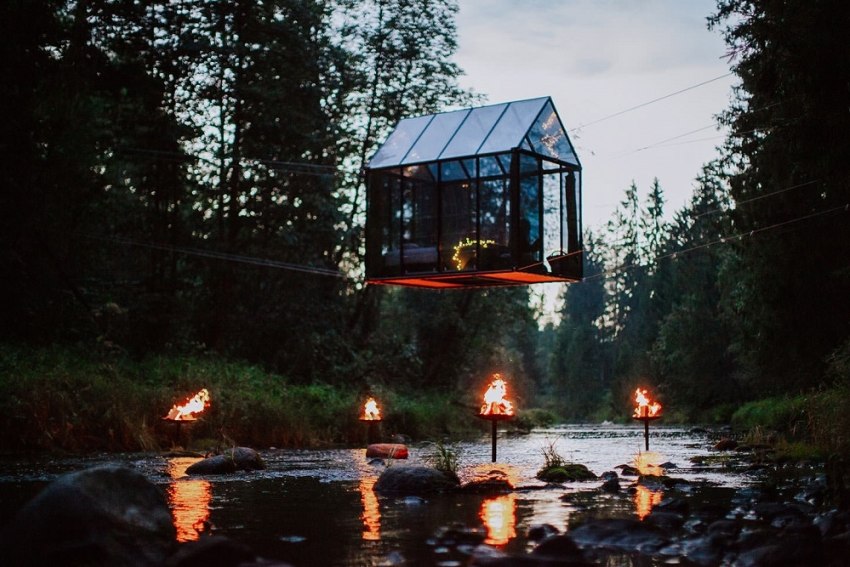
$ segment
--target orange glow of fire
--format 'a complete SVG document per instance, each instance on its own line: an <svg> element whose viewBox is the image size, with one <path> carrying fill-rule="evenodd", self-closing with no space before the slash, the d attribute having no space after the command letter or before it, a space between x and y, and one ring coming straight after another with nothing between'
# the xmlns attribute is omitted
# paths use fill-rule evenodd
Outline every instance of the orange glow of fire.
<svg viewBox="0 0 850 567"><path fill-rule="evenodd" d="M659 416L662 408L660 403L651 401L649 397L646 389L637 388L635 392L635 402L637 405L634 412L633 417L638 418L654 417Z"/></svg>
<svg viewBox="0 0 850 567"><path fill-rule="evenodd" d="M173 405L165 419L180 421L189 421L197 419L196 415L206 409L210 403L210 395L207 389L204 388L187 401L182 405Z"/></svg>
<svg viewBox="0 0 850 567"><path fill-rule="evenodd" d="M371 421L377 421L381 420L381 415L380 410L377 403L373 397L369 397L364 405L363 413L361 417L362 420Z"/></svg>
<svg viewBox="0 0 850 567"><path fill-rule="evenodd" d="M514 415L514 411L512 403L506 399L507 389L506 383L499 374L495 374L492 381L484 395L484 402L480 411L480 415Z"/></svg>
<svg viewBox="0 0 850 567"><path fill-rule="evenodd" d="M359 485L359 489L361 496L361 502L363 506L363 511L361 518L363 524L362 539L370 541L380 541L381 517L378 499L373 490L373 487L377 479L376 475L367 477L361 477Z"/></svg>
<svg viewBox="0 0 850 567"><path fill-rule="evenodd" d="M663 491L653 491L642 485L637 485L634 495L634 500L638 517L641 521L642 520L651 513L652 508L661 502L663 495Z"/></svg>
<svg viewBox="0 0 850 567"><path fill-rule="evenodd" d="M516 494L511 493L484 500L482 503L479 515L487 530L486 544L497 546L505 545L512 539L516 537Z"/></svg>
<svg viewBox="0 0 850 567"><path fill-rule="evenodd" d="M185 474L186 468L200 459L189 457L180 457L169 460L168 465L168 472L172 482L168 487L167 492L169 504L172 511L173 521L177 535L177 541L182 542L198 540L201 534L209 530L210 506L212 495L212 487L209 481L187 478Z"/></svg>

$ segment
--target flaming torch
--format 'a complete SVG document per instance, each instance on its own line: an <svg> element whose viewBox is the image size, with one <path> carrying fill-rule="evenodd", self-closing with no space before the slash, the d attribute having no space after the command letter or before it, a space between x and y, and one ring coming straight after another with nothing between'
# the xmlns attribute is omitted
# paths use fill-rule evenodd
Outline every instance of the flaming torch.
<svg viewBox="0 0 850 567"><path fill-rule="evenodd" d="M171 421L193 421L197 419L196 415L206 409L210 403L210 395L207 389L204 388L187 401L182 405L173 405L170 411L163 419Z"/></svg>
<svg viewBox="0 0 850 567"><path fill-rule="evenodd" d="M368 423L367 444L377 443L380 439L380 434L379 429L382 418L380 409L374 397L369 396L363 406L363 410L359 418L362 422Z"/></svg>
<svg viewBox="0 0 850 567"><path fill-rule="evenodd" d="M496 462L497 448L496 450L497 428L497 421L503 421L510 420L515 417L514 410L512 403L507 400L507 384L498 373L493 375L493 379L484 395L484 401L478 416L491 422L492 455L492 462Z"/></svg>
<svg viewBox="0 0 850 567"><path fill-rule="evenodd" d="M660 418L662 407L660 403L651 400L646 389L637 388L635 392L635 401L636 405L632 418L644 422L645 449L649 451L649 422Z"/></svg>
<svg viewBox="0 0 850 567"><path fill-rule="evenodd" d="M211 398L208 390L204 388L180 405L174 404L168 413L162 420L176 424L176 435L172 442L175 445L181 438L182 425L198 420L197 414L199 414L209 407Z"/></svg>

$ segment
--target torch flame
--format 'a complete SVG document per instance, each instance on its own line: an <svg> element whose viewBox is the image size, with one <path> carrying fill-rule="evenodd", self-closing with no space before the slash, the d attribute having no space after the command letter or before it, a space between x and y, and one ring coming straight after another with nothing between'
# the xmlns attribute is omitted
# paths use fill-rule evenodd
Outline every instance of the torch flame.
<svg viewBox="0 0 850 567"><path fill-rule="evenodd" d="M363 415L361 418L362 420L371 421L377 421L381 420L380 410L377 403L373 397L369 397L364 405L364 410Z"/></svg>
<svg viewBox="0 0 850 567"><path fill-rule="evenodd" d="M484 403L481 408L480 415L514 415L512 403L506 399L506 382L501 378L499 374L495 374L492 381L484 395Z"/></svg>
<svg viewBox="0 0 850 567"><path fill-rule="evenodd" d="M647 390L643 389L637 388L635 392L635 401L637 405L634 412L633 417L638 418L657 417L660 413L662 408L661 404L657 402L653 402L649 399Z"/></svg>
<svg viewBox="0 0 850 567"><path fill-rule="evenodd" d="M179 421L189 421L197 419L194 414L200 413L209 406L210 400L210 395L207 389L203 388L195 396L188 400L182 405L174 405L169 412L165 419Z"/></svg>

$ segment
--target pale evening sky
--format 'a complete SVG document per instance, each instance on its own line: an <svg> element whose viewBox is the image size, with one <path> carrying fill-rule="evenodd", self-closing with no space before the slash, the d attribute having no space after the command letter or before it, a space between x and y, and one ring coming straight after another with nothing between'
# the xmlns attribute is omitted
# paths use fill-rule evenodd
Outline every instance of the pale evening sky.
<svg viewBox="0 0 850 567"><path fill-rule="evenodd" d="M607 221L632 181L636 182L642 201L654 177L658 178L666 198L666 217L686 205L702 165L717 155L716 147L722 143L722 132L717 130L715 116L728 107L733 81L720 32L707 30L706 17L715 12L714 0L459 0L458 29L459 48L455 60L466 73L460 84L486 96L488 104L551 95L583 165L583 226L598 229ZM610 116L662 97L666 98L616 116ZM708 81L708 83L668 97L674 93Z"/></svg>

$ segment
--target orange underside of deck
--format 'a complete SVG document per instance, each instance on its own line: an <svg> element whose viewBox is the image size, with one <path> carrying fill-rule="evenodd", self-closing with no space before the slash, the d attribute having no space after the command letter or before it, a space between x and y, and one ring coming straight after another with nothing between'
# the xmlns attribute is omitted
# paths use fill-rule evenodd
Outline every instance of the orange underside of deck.
<svg viewBox="0 0 850 567"><path fill-rule="evenodd" d="M368 283L387 285L400 285L405 286L438 289L524 285L539 283L562 282L570 283L578 281L578 279L561 277L544 274L516 271L508 271L506 272L488 272L432 275L416 277L403 277L375 278L367 279Z"/></svg>

